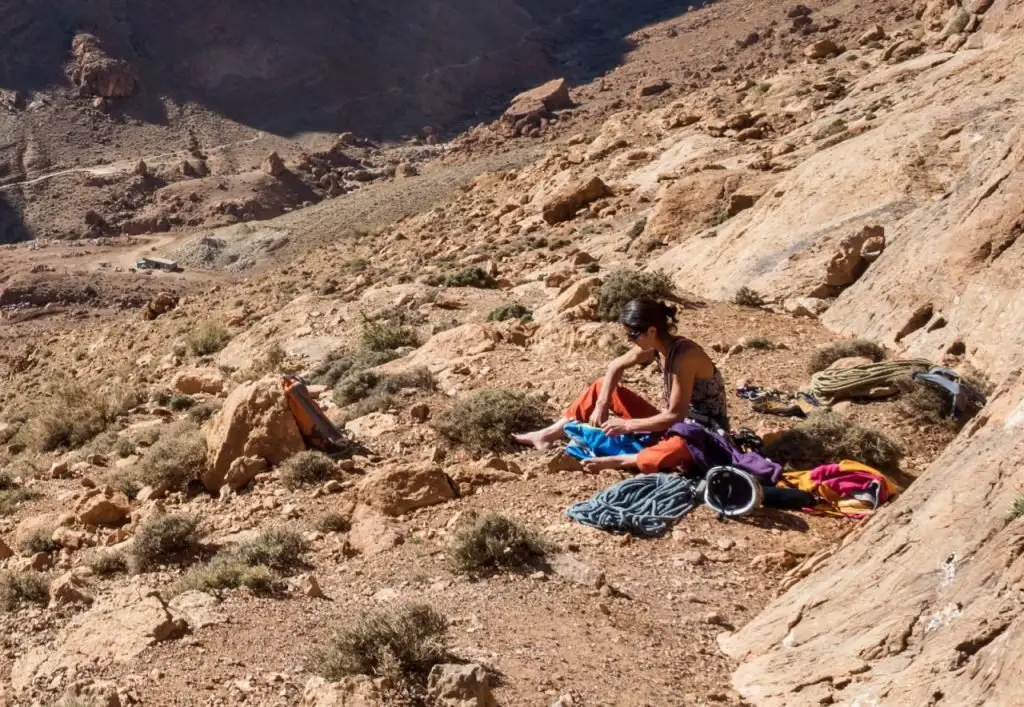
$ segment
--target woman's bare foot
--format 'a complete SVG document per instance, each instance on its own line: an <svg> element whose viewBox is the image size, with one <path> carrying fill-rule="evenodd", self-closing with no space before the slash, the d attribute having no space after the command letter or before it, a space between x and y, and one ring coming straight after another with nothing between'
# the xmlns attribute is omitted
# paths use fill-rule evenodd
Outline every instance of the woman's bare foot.
<svg viewBox="0 0 1024 707"><path fill-rule="evenodd" d="M520 444L533 447L538 450L547 450L561 438L564 425L561 420L556 424L544 429L529 433L513 435L513 439Z"/></svg>

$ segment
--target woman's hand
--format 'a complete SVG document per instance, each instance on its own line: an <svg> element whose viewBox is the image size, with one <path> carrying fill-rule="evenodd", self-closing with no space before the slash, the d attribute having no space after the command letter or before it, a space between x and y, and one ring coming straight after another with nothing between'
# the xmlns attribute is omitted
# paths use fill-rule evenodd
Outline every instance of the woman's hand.
<svg viewBox="0 0 1024 707"><path fill-rule="evenodd" d="M621 461L615 457L597 457L599 458L588 459L583 462L584 471L588 473L597 473L609 469L616 469L623 468Z"/></svg>
<svg viewBox="0 0 1024 707"><path fill-rule="evenodd" d="M589 420L590 425L597 427L602 427L608 416L608 403L598 400Z"/></svg>
<svg viewBox="0 0 1024 707"><path fill-rule="evenodd" d="M601 427L602 431L609 436L617 436L630 433L631 431L630 421L615 417L611 417Z"/></svg>

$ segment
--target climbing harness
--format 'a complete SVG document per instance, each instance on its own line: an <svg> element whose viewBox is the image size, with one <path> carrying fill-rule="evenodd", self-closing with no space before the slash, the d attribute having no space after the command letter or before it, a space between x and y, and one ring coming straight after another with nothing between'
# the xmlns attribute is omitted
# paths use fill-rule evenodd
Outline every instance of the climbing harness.
<svg viewBox="0 0 1024 707"><path fill-rule="evenodd" d="M928 369L933 366L929 361L921 359L895 360L861 365L845 369L827 370L814 374L811 379L810 390L817 398L835 400L865 396L874 388L889 386L923 369Z"/></svg>
<svg viewBox="0 0 1024 707"><path fill-rule="evenodd" d="M681 519L701 502L696 481L686 477L661 473L629 478L600 492L590 499L573 505L564 512L568 517L587 526L609 531L622 531L643 537L654 537L662 535L673 524Z"/></svg>
<svg viewBox="0 0 1024 707"><path fill-rule="evenodd" d="M951 409L950 416L959 419L973 414L985 406L987 399L984 393L966 381L955 371L947 368L933 367L929 371L916 373L912 377L914 381L930 385L951 396Z"/></svg>

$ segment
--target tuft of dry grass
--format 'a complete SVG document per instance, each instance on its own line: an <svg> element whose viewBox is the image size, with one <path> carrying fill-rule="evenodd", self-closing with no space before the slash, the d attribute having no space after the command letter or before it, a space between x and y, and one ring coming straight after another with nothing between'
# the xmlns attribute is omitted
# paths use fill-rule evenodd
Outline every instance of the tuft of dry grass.
<svg viewBox="0 0 1024 707"><path fill-rule="evenodd" d="M449 562L456 571L471 574L485 574L501 571L511 571L536 567L543 559L550 548L538 535L518 522L496 513L471 516L454 534L447 550Z"/></svg>
<svg viewBox="0 0 1024 707"><path fill-rule="evenodd" d="M864 357L876 362L884 360L886 356L885 349L875 342L863 339L850 339L836 342L819 348L812 355L808 365L808 372L813 374L826 369L840 359L852 357Z"/></svg>
<svg viewBox="0 0 1024 707"><path fill-rule="evenodd" d="M289 489L294 489L323 482L329 480L338 474L338 467L326 454L313 450L305 450L294 455L281 464L278 471L282 484Z"/></svg>
<svg viewBox="0 0 1024 707"><path fill-rule="evenodd" d="M138 477L143 483L156 487L165 487L170 490L184 489L190 480L197 477L205 465L207 449L205 437L197 426L190 422L178 422L168 426L138 465Z"/></svg>
<svg viewBox="0 0 1024 707"><path fill-rule="evenodd" d="M444 616L428 605L420 604L409 604L392 608L368 612L357 616L346 626L310 655L310 670L330 680L339 680L348 675L367 675L390 678L397 683L410 682L423 685L432 666L446 660L448 656L447 639L448 623Z"/></svg>
<svg viewBox="0 0 1024 707"><path fill-rule="evenodd" d="M49 585L46 576L33 571L12 571L0 572L0 610L13 611L26 604L46 605L49 601Z"/></svg>
<svg viewBox="0 0 1024 707"><path fill-rule="evenodd" d="M957 421L952 415L952 399L933 386L915 381L910 376L896 381L896 385L900 392L898 403L898 408L902 414L909 418L917 420L923 423L946 426L956 430L967 420Z"/></svg>
<svg viewBox="0 0 1024 707"><path fill-rule="evenodd" d="M510 303L501 306L491 311L488 316L488 321L503 321L511 319L517 319L523 322L528 322L532 320L532 311L526 307L518 303Z"/></svg>
<svg viewBox="0 0 1024 707"><path fill-rule="evenodd" d="M172 588L172 593L176 594L191 590L214 592L245 587L256 593L270 593L279 589L281 577L289 575L306 566L304 557L309 548L299 533L285 528L275 528L264 532L259 536L230 550L220 553L207 563L191 567Z"/></svg>
<svg viewBox="0 0 1024 707"><path fill-rule="evenodd" d="M222 324L214 320L207 320L197 324L186 336L186 343L189 350L194 356L207 356L221 351L231 339L231 335Z"/></svg>
<svg viewBox="0 0 1024 707"><path fill-rule="evenodd" d="M756 291L744 285L738 289L734 295L732 301L735 305L752 308L760 308L765 305L765 301L762 295Z"/></svg>
<svg viewBox="0 0 1024 707"><path fill-rule="evenodd" d="M627 270L618 270L611 273L604 281L597 294L597 316L602 321L617 321L621 311L631 300L643 296L658 300L671 299L675 296L675 290L668 276L660 272L650 273Z"/></svg>
<svg viewBox="0 0 1024 707"><path fill-rule="evenodd" d="M799 469L810 469L825 463L834 463L846 459L857 461L885 472L897 472L904 453L900 443L882 432L857 425L843 415L832 412L817 412L787 431L765 447L765 455L778 462Z"/></svg>
<svg viewBox="0 0 1024 707"><path fill-rule="evenodd" d="M1011 521L1024 517L1024 494L1017 496L1012 505L1007 518Z"/></svg>
<svg viewBox="0 0 1024 707"><path fill-rule="evenodd" d="M324 533L337 532L347 532L350 528L350 524L349 519L344 515L333 511L329 511L319 515L313 520L312 525L314 529Z"/></svg>
<svg viewBox="0 0 1024 707"><path fill-rule="evenodd" d="M103 390L68 379L61 379L48 386L47 390L41 395L28 423L19 434L31 446L41 452L53 451L60 448L77 449L88 443L106 430L111 423L141 402L142 398L133 388L115 386L113 390Z"/></svg>
<svg viewBox="0 0 1024 707"><path fill-rule="evenodd" d="M498 389L481 389L459 399L434 419L433 426L441 436L451 444L482 452L499 452L513 447L511 435L543 427L549 422L539 401L520 392Z"/></svg>
<svg viewBox="0 0 1024 707"><path fill-rule="evenodd" d="M145 572L158 566L181 560L194 553L199 549L198 519L194 516L186 514L169 514L156 517L141 525L136 532L131 547L129 557L129 565L134 572Z"/></svg>
<svg viewBox="0 0 1024 707"><path fill-rule="evenodd" d="M52 526L38 528L20 538L18 546L23 554L32 555L39 553L49 553L58 550L60 546L57 542L53 540L53 535L56 528Z"/></svg>
<svg viewBox="0 0 1024 707"><path fill-rule="evenodd" d="M417 334L414 330L401 324L382 321L365 321L363 327L360 338L360 345L364 350L374 352L383 352L392 351L405 347L418 347L421 343Z"/></svg>
<svg viewBox="0 0 1024 707"><path fill-rule="evenodd" d="M101 551L95 553L88 562L88 566L96 575L106 577L128 573L130 569L130 564L128 556L124 552L118 551Z"/></svg>

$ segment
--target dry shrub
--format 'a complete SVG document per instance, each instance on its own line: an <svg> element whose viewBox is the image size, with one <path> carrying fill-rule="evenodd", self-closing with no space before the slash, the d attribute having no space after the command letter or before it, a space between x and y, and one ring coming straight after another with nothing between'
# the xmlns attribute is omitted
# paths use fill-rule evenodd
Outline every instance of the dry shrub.
<svg viewBox="0 0 1024 707"><path fill-rule="evenodd" d="M91 557L87 563L88 566L96 575L106 577L127 573L130 568L129 563L129 559L125 553L120 551L107 551L98 551Z"/></svg>
<svg viewBox="0 0 1024 707"><path fill-rule="evenodd" d="M193 554L199 549L198 519L194 516L186 514L169 514L155 517L141 525L136 532L131 546L129 562L133 572L144 572L162 564L168 564Z"/></svg>
<svg viewBox="0 0 1024 707"><path fill-rule="evenodd" d="M1011 508L1007 518L1011 521L1024 517L1024 495L1019 495L1014 501Z"/></svg>
<svg viewBox="0 0 1024 707"><path fill-rule="evenodd" d="M310 658L310 670L330 680L339 680L348 675L367 675L390 678L395 681L423 684L432 666L448 659L447 638L447 619L429 605L409 604L362 614L353 619L350 624L330 638L325 645L314 651Z"/></svg>
<svg viewBox="0 0 1024 707"><path fill-rule="evenodd" d="M744 347L751 350L770 350L774 349L774 344L770 339L763 337L752 337L744 340L743 343Z"/></svg>
<svg viewBox="0 0 1024 707"><path fill-rule="evenodd" d="M110 424L140 402L141 398L134 388L119 386L104 390L67 379L62 379L53 383L40 396L39 402L22 432L31 446L42 452L51 451L59 448L78 449L105 431Z"/></svg>
<svg viewBox="0 0 1024 707"><path fill-rule="evenodd" d="M432 390L436 389L436 379L426 368L419 368L407 372L388 375L377 373L371 370L352 370L339 380L333 391L335 402L340 405L346 405L363 400L372 396L390 396L404 389Z"/></svg>
<svg viewBox="0 0 1024 707"><path fill-rule="evenodd" d="M221 351L232 338L224 325L214 320L207 320L197 324L186 336L186 343L189 350L194 356L207 356Z"/></svg>
<svg viewBox="0 0 1024 707"><path fill-rule="evenodd" d="M8 516L14 513L25 503L40 497L40 492L20 486L14 486L0 490L0 517Z"/></svg>
<svg viewBox="0 0 1024 707"><path fill-rule="evenodd" d="M479 267L474 266L462 270L456 273L439 277L435 276L428 279L427 284L433 286L456 287L472 287L482 289L495 289L498 285L497 280Z"/></svg>
<svg viewBox="0 0 1024 707"><path fill-rule="evenodd" d="M864 357L876 362L884 360L886 356L885 349L875 342L863 339L852 339L835 342L819 348L812 355L807 368L811 374L824 370L840 359L852 357Z"/></svg>
<svg viewBox="0 0 1024 707"><path fill-rule="evenodd" d="M334 388L341 379L349 373L366 370L381 365L397 358L397 354L393 351L370 351L364 350L355 352L342 349L333 352L316 368L312 372L309 379L311 383Z"/></svg>
<svg viewBox="0 0 1024 707"><path fill-rule="evenodd" d="M335 477L338 472L337 465L326 455L316 450L305 450L294 455L281 464L279 468L279 474L282 484L289 489L294 489L323 482Z"/></svg>
<svg viewBox="0 0 1024 707"><path fill-rule="evenodd" d="M242 587L246 587L256 593L269 593L278 589L282 577L306 566L304 555L309 549L300 534L288 529L277 528L266 531L252 540L245 542L230 550L222 552L206 563L192 567L171 589L174 594L190 590L213 592Z"/></svg>
<svg viewBox="0 0 1024 707"><path fill-rule="evenodd" d="M7 571L0 573L0 608L9 611L13 611L23 605L30 604L46 605L49 601L49 585L45 576L33 571Z"/></svg>
<svg viewBox="0 0 1024 707"><path fill-rule="evenodd" d="M337 532L347 532L350 528L350 523L348 518L344 515L338 512L328 511L317 516L313 521L312 525L314 529L324 533Z"/></svg>
<svg viewBox="0 0 1024 707"><path fill-rule="evenodd" d="M511 571L538 566L550 548L539 536L516 521L495 513L470 517L464 525L457 529L448 548L448 558L453 568L460 573L485 574L500 571Z"/></svg>
<svg viewBox="0 0 1024 707"><path fill-rule="evenodd" d="M549 422L539 401L520 392L497 389L484 389L476 391L458 400L434 419L433 426L442 437L452 444L483 452L499 452L513 447L511 435L543 427Z"/></svg>
<svg viewBox="0 0 1024 707"><path fill-rule="evenodd" d="M528 322L532 320L532 311L526 307L518 303L510 303L501 306L491 311L488 316L488 321L503 321L511 319L517 319L523 322Z"/></svg>
<svg viewBox="0 0 1024 707"><path fill-rule="evenodd" d="M223 404L218 400L212 400L196 405L189 410L187 416L189 421L196 425L201 425L214 416L221 408Z"/></svg>
<svg viewBox="0 0 1024 707"><path fill-rule="evenodd" d="M765 301L762 295L756 291L744 285L737 290L733 297L733 303L739 306L754 308L759 308L765 306Z"/></svg>
<svg viewBox="0 0 1024 707"><path fill-rule="evenodd" d="M597 294L597 316L602 321L617 321L621 311L631 300L643 296L658 300L671 299L675 297L675 290L668 276L660 272L650 273L627 270L618 270L611 273L604 281Z"/></svg>
<svg viewBox="0 0 1024 707"><path fill-rule="evenodd" d="M47 526L35 529L19 539L18 546L23 554L33 555L37 553L49 553L57 550L61 547L57 542L53 540L53 536L56 526Z"/></svg>
<svg viewBox="0 0 1024 707"><path fill-rule="evenodd" d="M392 351L405 347L416 347L420 345L419 337L413 329L397 323L374 321L365 321L363 327L360 339L360 345L364 350L374 352L383 352Z"/></svg>
<svg viewBox="0 0 1024 707"><path fill-rule="evenodd" d="M924 423L947 426L955 429L961 426L967 419L958 422L952 415L953 400L947 395L932 385L915 381L910 376L896 381L896 385L900 392L898 408L903 415Z"/></svg>
<svg viewBox="0 0 1024 707"><path fill-rule="evenodd" d="M903 455L903 450L898 442L882 432L857 425L847 417L833 412L820 412L811 415L793 428L782 433L779 438L766 445L765 454L775 461L797 469L810 469L825 463L835 463L846 459L860 462L883 471L892 472L898 471L899 463Z"/></svg>
<svg viewBox="0 0 1024 707"><path fill-rule="evenodd" d="M167 427L139 464L139 478L143 483L156 487L163 486L172 490L184 489L189 481L197 477L205 465L207 449L205 437L197 426L190 422L177 422Z"/></svg>

